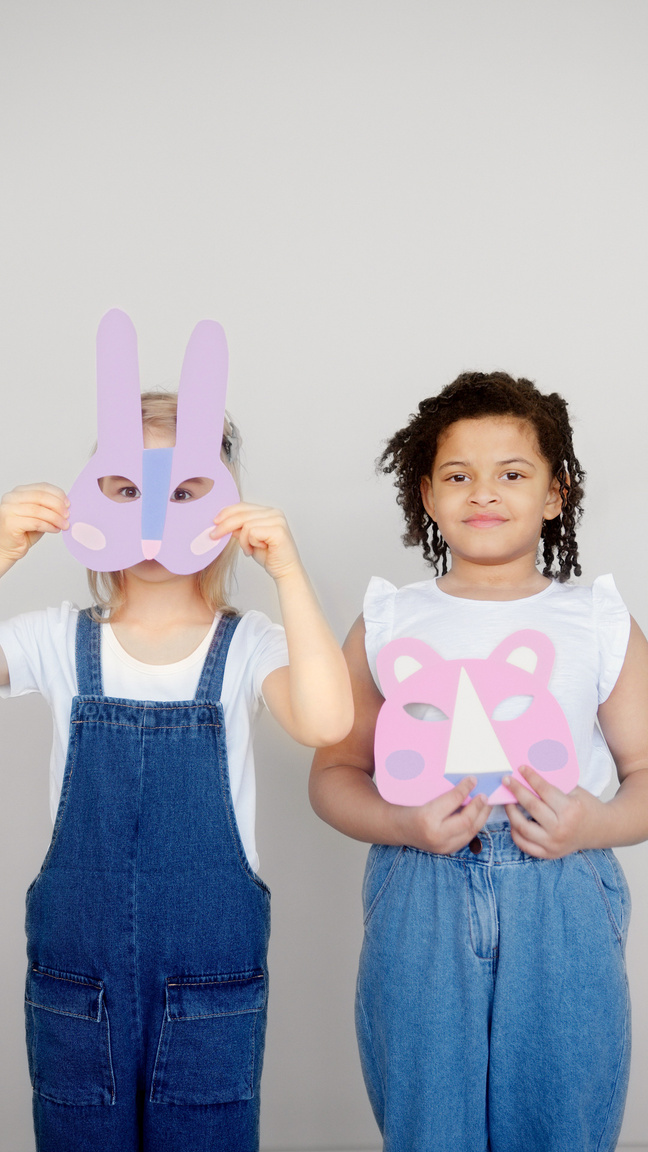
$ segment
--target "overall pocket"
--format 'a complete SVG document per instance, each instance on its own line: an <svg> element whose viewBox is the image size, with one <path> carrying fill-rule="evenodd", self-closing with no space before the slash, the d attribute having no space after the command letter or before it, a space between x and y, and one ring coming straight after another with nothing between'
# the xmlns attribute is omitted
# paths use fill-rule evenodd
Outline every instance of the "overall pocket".
<svg viewBox="0 0 648 1152"><path fill-rule="evenodd" d="M262 1060L266 1001L266 982L264 972L259 969L249 972L212 976L169 978L166 984L166 1005L152 1082L151 1102L188 1105L208 1105L251 1099L253 1095L256 1062Z"/></svg>
<svg viewBox="0 0 648 1152"><path fill-rule="evenodd" d="M102 982L74 974L33 966L27 975L25 1005L28 1059L32 1086L39 1095L59 1103L74 1105L110 1105L114 1103L115 1095L110 1045L110 1030Z"/></svg>

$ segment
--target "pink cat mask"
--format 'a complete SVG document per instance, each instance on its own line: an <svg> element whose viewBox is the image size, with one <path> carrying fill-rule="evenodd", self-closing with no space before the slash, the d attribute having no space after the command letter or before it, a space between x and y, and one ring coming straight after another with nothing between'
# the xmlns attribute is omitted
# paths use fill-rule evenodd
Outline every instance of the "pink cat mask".
<svg viewBox="0 0 648 1152"><path fill-rule="evenodd" d="M223 328L212 319L197 323L186 349L179 385L175 447L144 449L136 332L128 315L114 308L101 319L97 334L97 374L98 448L70 489L70 528L62 535L71 554L88 568L98 572L118 571L152 558L177 575L201 571L223 550L229 538L210 539L214 518L223 508L240 500L236 484L220 456L224 421L228 363L227 345ZM99 480L109 476L125 477L141 496L125 503L116 502L101 491ZM214 484L202 497L183 502L171 501L171 495L191 478L205 477Z"/></svg>
<svg viewBox="0 0 648 1152"><path fill-rule="evenodd" d="M450 790L466 775L476 775L478 783L471 794L484 793L490 805L516 802L512 793L500 783L504 775L511 775L528 786L517 769L528 764L565 793L578 785L579 770L571 733L564 713L548 687L555 656L554 644L541 632L523 629L506 638L486 659L445 660L422 640L407 638L393 640L378 652L377 669L385 700L377 719L375 738L375 780L381 795L391 803L418 806Z"/></svg>

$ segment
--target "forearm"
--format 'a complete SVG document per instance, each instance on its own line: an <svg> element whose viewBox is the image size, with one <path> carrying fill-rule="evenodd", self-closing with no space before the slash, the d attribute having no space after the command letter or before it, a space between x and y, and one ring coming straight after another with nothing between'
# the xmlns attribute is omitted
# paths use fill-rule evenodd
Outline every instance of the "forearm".
<svg viewBox="0 0 648 1152"><path fill-rule="evenodd" d="M368 772L343 764L312 773L309 788L310 801L315 812L324 821L345 835L363 842L398 845L412 842L412 837L407 835L408 809L390 804L382 798Z"/></svg>
<svg viewBox="0 0 648 1152"><path fill-rule="evenodd" d="M340 647L325 618L306 572L300 564L276 580L278 594L289 654L288 695L291 734L302 743L313 746L337 743L346 736L353 722L353 703L347 666Z"/></svg>
<svg viewBox="0 0 648 1152"><path fill-rule="evenodd" d="M364 769L341 763L323 767L329 754L327 749L315 755L309 788L311 803L319 817L349 837L365 842L407 846L427 852L452 854L469 843L488 818L489 809L484 799L478 796L468 801L469 794L477 779L469 776L453 790L421 806L392 805L381 797L370 776Z"/></svg>
<svg viewBox="0 0 648 1152"><path fill-rule="evenodd" d="M594 841L583 846L595 848L612 848L636 844L648 839L648 766L636 770L626 775L614 797L602 806L597 828L593 829L591 838Z"/></svg>

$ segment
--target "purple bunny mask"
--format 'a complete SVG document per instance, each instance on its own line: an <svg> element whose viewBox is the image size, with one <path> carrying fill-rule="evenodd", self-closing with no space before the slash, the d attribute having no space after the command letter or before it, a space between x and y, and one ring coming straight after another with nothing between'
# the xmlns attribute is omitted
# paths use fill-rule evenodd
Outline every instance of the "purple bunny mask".
<svg viewBox="0 0 648 1152"><path fill-rule="evenodd" d="M136 333L129 316L114 308L101 319L97 334L98 449L70 489L69 529L62 535L71 554L88 568L98 572L119 571L153 557L174 574L196 573L212 562L224 548L229 538L210 539L214 518L223 507L240 501L236 483L220 457L224 421L228 363L227 343L222 327L212 319L198 322L187 345L179 385L175 447L144 449ZM98 481L107 476L124 476L141 494L138 499L118 503L102 492ZM204 496L185 502L171 501L172 494L190 478L205 477L214 484Z"/></svg>

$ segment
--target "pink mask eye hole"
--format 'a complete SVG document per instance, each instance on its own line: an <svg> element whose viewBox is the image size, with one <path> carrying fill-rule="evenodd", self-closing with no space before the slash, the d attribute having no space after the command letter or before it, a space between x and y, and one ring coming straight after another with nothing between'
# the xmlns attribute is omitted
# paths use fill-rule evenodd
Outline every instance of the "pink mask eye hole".
<svg viewBox="0 0 648 1152"><path fill-rule="evenodd" d="M523 715L530 707L535 697L528 695L512 695L501 700L497 705L493 711L491 717L495 721L508 721L516 719Z"/></svg>
<svg viewBox="0 0 648 1152"><path fill-rule="evenodd" d="M176 503L183 503L194 502L209 494L214 485L214 480L207 477L195 477L185 481L176 487L170 497L170 501Z"/></svg>
<svg viewBox="0 0 648 1152"><path fill-rule="evenodd" d="M103 495L109 499L116 503L121 503L132 502L141 498L141 493L138 487L131 480L126 477L118 476L106 476L98 479L97 483Z"/></svg>
<svg viewBox="0 0 648 1152"><path fill-rule="evenodd" d="M449 718L441 708L429 703L415 702L404 705L404 711L414 719L429 722L438 722L447 721Z"/></svg>

